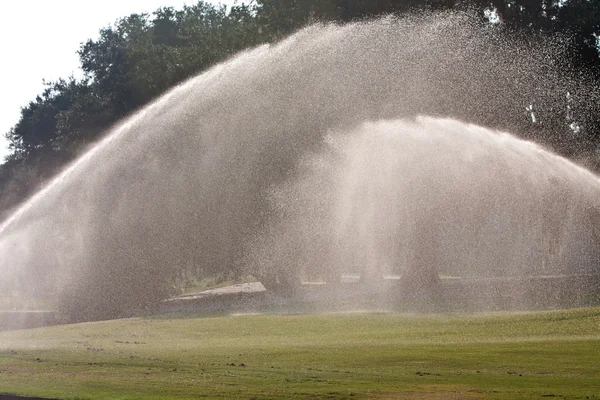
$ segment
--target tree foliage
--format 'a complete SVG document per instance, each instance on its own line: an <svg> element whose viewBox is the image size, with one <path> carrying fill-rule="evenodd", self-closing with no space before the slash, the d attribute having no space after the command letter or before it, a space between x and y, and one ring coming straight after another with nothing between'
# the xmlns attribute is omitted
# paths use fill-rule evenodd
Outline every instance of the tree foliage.
<svg viewBox="0 0 600 400"><path fill-rule="evenodd" d="M161 8L150 14L134 14L117 20L115 24L101 29L98 37L82 44L79 53L84 79L69 78L47 83L44 92L22 109L20 121L6 134L13 152L0 169L0 210L5 213L28 195L115 122L158 96L170 87L245 48L278 39L308 24L319 21L348 21L373 17L388 13L403 13L414 9L457 8L476 8L480 14L506 29L537 33L544 32L564 34L569 39L566 53L572 67L592 84L600 80L599 36L600 32L600 3L588 0L368 0L257 0L227 8L202 1L179 10L169 7ZM529 127L529 139L537 140L574 159L584 158L596 169L600 164L595 154L600 138L600 105L588 97L589 90L566 88L560 99L548 99L548 93L540 93L539 100L530 106L538 124Z"/></svg>

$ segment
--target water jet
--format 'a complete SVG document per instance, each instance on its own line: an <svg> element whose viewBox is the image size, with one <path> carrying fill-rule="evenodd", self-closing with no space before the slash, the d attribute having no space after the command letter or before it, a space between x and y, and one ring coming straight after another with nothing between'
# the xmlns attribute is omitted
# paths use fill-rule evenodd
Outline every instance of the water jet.
<svg viewBox="0 0 600 400"><path fill-rule="evenodd" d="M353 273L375 284L385 275L401 275L396 292L410 293L402 302L426 292L433 299L444 282L437 279L440 274L465 279L525 279L548 276L594 276L599 273L597 236L600 184L595 175L542 147L504 132L527 136L528 129L539 129L526 112L539 93L557 94L543 99L561 108L566 90L585 90L584 84L563 70L561 40L527 39L493 29L467 14L447 12L344 25L313 25L276 44L263 46L243 53L181 84L119 125L6 220L0 228L0 278L25 294L48 293L74 321L127 315L131 310L151 307L170 295L169 284L182 276L205 276L219 273L252 274L270 289L293 291L301 280L323 280L345 292L349 285L338 282L342 273ZM476 283L474 292L492 290Z"/></svg>

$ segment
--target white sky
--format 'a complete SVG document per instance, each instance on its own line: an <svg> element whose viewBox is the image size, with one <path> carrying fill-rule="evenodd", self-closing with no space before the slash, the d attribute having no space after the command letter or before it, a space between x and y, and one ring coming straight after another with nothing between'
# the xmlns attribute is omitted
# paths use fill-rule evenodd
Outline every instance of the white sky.
<svg viewBox="0 0 600 400"><path fill-rule="evenodd" d="M0 26L0 50L2 54L0 65L0 164L8 153L7 144L4 135L18 120L21 108L43 91L42 79L51 81L70 76L81 76L78 57L76 53L80 44L88 39L97 39L99 30L115 21L132 13L150 12L164 6L172 6L179 9L185 4L196 4L196 0L105 0L98 2L92 2L77 0L28 0L18 1L12 0L4 3L2 12L4 17ZM217 0L213 3L233 4L235 0Z"/></svg>

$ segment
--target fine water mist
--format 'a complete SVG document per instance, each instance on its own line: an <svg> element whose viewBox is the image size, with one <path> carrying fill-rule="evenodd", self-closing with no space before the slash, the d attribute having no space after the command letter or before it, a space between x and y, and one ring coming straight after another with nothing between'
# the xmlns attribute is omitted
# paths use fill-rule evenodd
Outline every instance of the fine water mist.
<svg viewBox="0 0 600 400"><path fill-rule="evenodd" d="M257 251L254 268L274 269L289 264L290 272L299 269L309 276L327 280L329 274L353 273L376 279L386 276L405 274L421 262L421 268L435 268L436 274L454 277L487 277L584 274L597 272L598 251L595 234L600 183L592 173L530 142L518 139L511 135L450 119L418 117L413 120L391 120L367 121L348 131L332 131L324 140L326 144L319 152L306 154L299 163L299 178L277 187L271 193L271 203L281 217L252 248Z"/></svg>
<svg viewBox="0 0 600 400"><path fill-rule="evenodd" d="M168 295L170 282L183 275L210 276L226 271L278 282L295 279L336 281L344 271L368 277L422 273L465 277L520 276L598 272L595 230L600 184L593 174L531 143L475 124L525 136L532 123L528 108L540 94L559 93L546 99L563 99L567 90L583 90L584 83L571 79L561 59L561 41L544 38L521 38L462 13L442 13L343 25L314 25L278 43L249 50L179 85L114 128L103 139L9 217L0 228L0 274L3 290L58 299L62 309L78 320L122 315L128 308L148 306Z"/></svg>

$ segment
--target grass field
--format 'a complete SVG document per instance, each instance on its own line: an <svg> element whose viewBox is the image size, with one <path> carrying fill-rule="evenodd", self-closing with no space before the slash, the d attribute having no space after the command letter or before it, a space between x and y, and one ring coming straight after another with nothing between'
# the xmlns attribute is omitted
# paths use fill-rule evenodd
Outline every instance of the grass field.
<svg viewBox="0 0 600 400"><path fill-rule="evenodd" d="M299 315L253 315L211 318L175 315L80 324L19 331L0 332L0 393L65 398L191 398L405 399L493 399L554 398L577 399L600 398L600 307L574 310L532 313L471 315L419 315L374 313Z"/></svg>

